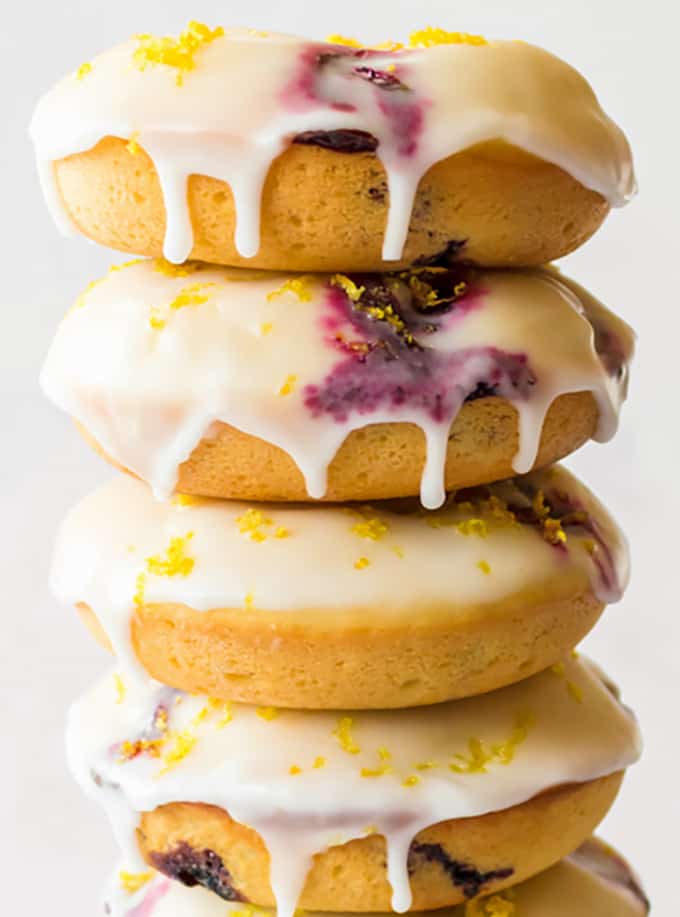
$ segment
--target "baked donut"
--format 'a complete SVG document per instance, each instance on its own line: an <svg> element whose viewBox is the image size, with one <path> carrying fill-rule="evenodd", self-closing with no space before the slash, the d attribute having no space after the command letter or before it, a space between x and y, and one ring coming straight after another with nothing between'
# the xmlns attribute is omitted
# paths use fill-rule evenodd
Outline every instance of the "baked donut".
<svg viewBox="0 0 680 917"><path fill-rule="evenodd" d="M412 501L376 506L333 507L253 505L187 498L159 504L142 483L121 476L83 500L62 525L53 564L52 587L59 600L78 606L95 635L129 668L143 668L158 681L186 691L249 703L302 708L341 709L390 708L429 704L493 690L551 666L569 652L593 626L607 601L618 600L628 580L628 559L624 538L601 504L567 471L557 467L522 478L455 495L443 510L427 514Z"/></svg>
<svg viewBox="0 0 680 917"><path fill-rule="evenodd" d="M519 883L570 854L589 836L615 799L624 769L639 756L639 734L633 717L590 663L568 657L557 671L549 670L489 695L412 710L352 713L287 711L214 702L203 696L180 695L158 684L115 680L110 674L71 710L67 732L69 761L84 790L106 807L129 864L143 872L145 864L181 881L199 883L227 900L277 907L280 917L291 917L296 907L320 910L377 911L442 908Z"/></svg>
<svg viewBox="0 0 680 917"><path fill-rule="evenodd" d="M467 904L439 910L433 917L648 917L649 904L637 877L626 861L608 845L596 838L591 838L571 855L544 872L503 892L470 900ZM148 917L242 917L253 909L239 902L228 903L198 885L186 886L151 871L136 874L121 868L112 879L105 906L110 917L139 917L139 910ZM275 912L257 908L258 917L276 917ZM185 875L185 880L193 881L190 872Z"/></svg>
<svg viewBox="0 0 680 917"><path fill-rule="evenodd" d="M439 259L462 258L487 266L538 265L578 248L598 227L611 208L627 202L635 188L630 148L623 134L603 112L589 84L570 66L539 48L517 41L494 41L429 29L412 36L411 46L371 49L192 23L177 39L141 35L93 59L65 78L39 102L31 127L46 196L60 226L117 249L181 262L190 257L221 264L299 271L376 271Z"/></svg>
<svg viewBox="0 0 680 917"><path fill-rule="evenodd" d="M602 441L614 434L633 348L632 330L580 287L551 269L483 273L467 267L418 269L381 275L286 275L217 268L193 262L176 269L164 261L143 260L115 270L85 291L60 326L42 372L45 393L76 419L91 442L112 461L150 483L157 496L165 498L174 490L192 495L249 500L372 500L421 494L425 507L440 506L447 491L500 479L557 461L592 436Z"/></svg>

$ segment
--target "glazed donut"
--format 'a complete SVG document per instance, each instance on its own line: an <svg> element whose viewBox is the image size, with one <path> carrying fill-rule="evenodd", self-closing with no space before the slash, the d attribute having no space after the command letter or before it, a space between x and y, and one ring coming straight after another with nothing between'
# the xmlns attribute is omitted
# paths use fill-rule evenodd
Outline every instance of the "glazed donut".
<svg viewBox="0 0 680 917"><path fill-rule="evenodd" d="M468 904L440 910L433 917L537 917L646 917L649 912L649 904L636 876L624 859L608 845L593 837L571 855L550 869L506 891L472 900ZM121 868L114 876L106 901L109 917L134 917L136 908L147 908L141 912L152 917L239 917L250 910L240 902L228 903L199 886L188 887L151 872L137 875ZM277 917L273 911L265 911L260 917Z"/></svg>
<svg viewBox="0 0 680 917"><path fill-rule="evenodd" d="M597 500L565 470L557 467L523 478L456 495L443 510L427 513L413 503L345 507L277 506L185 499L159 504L141 483L121 476L83 501L70 513L59 534L51 582L58 599L78 606L95 635L130 668L142 666L157 680L182 690L250 703L301 708L342 709L392 708L429 704L493 690L546 668L567 654L597 621L605 602L619 599L628 578L628 557L622 534Z"/></svg>
<svg viewBox="0 0 680 917"><path fill-rule="evenodd" d="M385 275L284 275L217 268L193 262L176 269L164 261L141 261L116 269L85 292L60 326L43 370L42 383L48 396L76 419L90 441L113 462L149 482L158 497L167 497L175 489L186 494L244 500L371 500L420 494L430 509L442 504L446 491L497 480L551 463L574 450L592 435L601 441L613 435L627 386L627 369L633 347L632 331L584 290L552 270L481 272L466 267L417 269Z"/></svg>
<svg viewBox="0 0 680 917"><path fill-rule="evenodd" d="M183 261L190 257L221 264L299 271L376 271L456 256L487 266L542 265L578 247L598 228L611 207L627 202L635 188L630 148L623 134L601 109L589 84L565 62L524 42L490 41L431 29L414 35L411 48L367 49L236 29L225 31L193 23L177 40L140 36L97 57L60 82L40 101L31 125L46 196L59 224L119 250Z"/></svg>
<svg viewBox="0 0 680 917"><path fill-rule="evenodd" d="M69 761L84 790L106 807L129 863L146 864L181 881L200 884L226 899L278 907L279 915L292 915L296 906L319 910L378 911L441 908L515 884L549 867L579 846L602 819L617 794L623 770L639 756L639 738L634 719L590 664L570 657L560 666L488 695L411 710L354 713L285 711L219 703L202 696L181 695L157 684L107 677L71 709L67 734Z"/></svg>

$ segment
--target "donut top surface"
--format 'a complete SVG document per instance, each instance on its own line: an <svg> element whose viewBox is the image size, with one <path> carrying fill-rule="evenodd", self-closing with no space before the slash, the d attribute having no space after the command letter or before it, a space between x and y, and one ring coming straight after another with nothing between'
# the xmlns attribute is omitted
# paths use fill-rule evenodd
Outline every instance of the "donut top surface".
<svg viewBox="0 0 680 917"><path fill-rule="evenodd" d="M204 696L188 696L162 686L108 675L70 710L66 741L72 770L85 791L106 805L127 862L141 866L134 841L139 814L173 802L197 802L218 806L260 834L270 853L272 884L280 914L292 916L312 854L374 831L386 837L394 911L407 910L411 901L406 857L414 835L433 823L507 809L553 787L583 782L617 772L637 760L641 748L636 722L591 663L570 657L560 666L488 695L412 710L343 713L293 711L214 702Z"/></svg>
<svg viewBox="0 0 680 917"><path fill-rule="evenodd" d="M52 161L90 149L106 136L129 138L132 155L142 146L155 163L164 195L167 214L165 256L178 264L187 258L193 247L192 225L186 201L186 184L190 174L202 174L228 182L233 191L237 213L236 246L242 257L256 256L259 246L259 209L262 187L271 163L292 142L326 142L338 131L367 134L387 172L391 200L382 256L387 261L401 258L418 181L434 163L481 142L501 139L556 165L616 206L628 201L635 189L631 152L623 134L603 112L589 84L572 67L541 49L520 41L491 41L430 29L413 36L412 47L361 48L245 29L215 29L193 22L177 39L140 35L85 63L55 86L39 103L31 127L48 202L61 226L68 226L54 181Z"/></svg>
<svg viewBox="0 0 680 917"><path fill-rule="evenodd" d="M58 538L51 579L52 589L62 602L87 604L98 616L119 658L134 666L129 623L136 606L175 602L201 612L217 608L242 609L244 615L272 612L300 612L300 619L347 627L353 620L437 622L515 602L560 601L587 590L604 602L618 600L628 581L628 553L623 535L601 504L566 470L557 466L522 478L457 493L440 511L426 512L414 501L391 501L375 506L257 505L180 496L164 503L154 500L145 484L122 475L84 499L66 518Z"/></svg>
<svg viewBox="0 0 680 917"><path fill-rule="evenodd" d="M310 498L322 498L326 490L328 466L350 432L371 424L401 422L418 425L426 435L427 453L421 492L423 504L433 509L444 501L444 471L449 430L464 401L493 394L507 399L518 409L520 441L513 468L522 474L534 464L546 412L555 398L569 392L592 391L599 408L598 440L611 438L625 394L634 338L631 329L575 283L548 269L496 272L464 268L424 268L392 274L290 276L189 263L177 269L165 261L143 260L116 268L88 288L61 324L41 375L46 395L81 422L111 457L149 483L159 497L167 496L174 488L179 466L218 420L281 448L291 456L303 474Z"/></svg>
<svg viewBox="0 0 680 917"><path fill-rule="evenodd" d="M437 911L438 917L645 917L649 911L648 904L630 867L616 852L598 839L588 841L571 856L544 873L503 892L458 906ZM121 869L114 875L106 901L110 917L244 917L276 917L275 912L269 909L234 903L227 903L202 888L188 888L151 872L137 874ZM311 917L326 916L305 912Z"/></svg>

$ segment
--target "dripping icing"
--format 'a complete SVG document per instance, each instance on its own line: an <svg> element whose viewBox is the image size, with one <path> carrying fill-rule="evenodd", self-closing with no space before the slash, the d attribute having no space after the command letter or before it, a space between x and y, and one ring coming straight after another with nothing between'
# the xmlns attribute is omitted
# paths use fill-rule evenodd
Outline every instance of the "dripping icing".
<svg viewBox="0 0 680 917"><path fill-rule="evenodd" d="M291 917L311 854L364 835L369 824L387 839L394 908L405 909L411 902L404 857L415 835L436 822L508 809L556 785L584 782L613 773L633 763L639 755L639 737L634 721L586 661L570 659L564 662L566 677L582 691L583 703L577 705L550 671L492 694L421 709L354 714L353 734L360 750L348 755L334 738L337 713L285 711L273 719L262 720L251 707L232 704L233 717L226 729L218 729L215 718L198 716L207 698L186 696L171 709L169 730L193 730L198 738L190 753L171 770L159 777L159 761L145 755L121 763L116 752L123 738L140 735L156 710L158 689L134 687L124 705L117 704L113 680L109 675L70 712L67 740L70 765L85 791L107 807L112 821L123 819L119 836L130 830L129 847L134 847L132 824L137 815L179 800L214 805L259 832L268 848L277 882L278 914ZM513 756L504 763L489 764L487 772L448 769L446 763L476 735L486 748L507 740L508 730L519 712L530 712L534 720ZM392 772L371 780L361 776L363 768L372 766L377 747L390 749ZM422 772L418 786L406 786L402 779L421 760L442 761L442 767ZM316 770L309 765L321 751L327 759L326 767ZM292 759L306 764L299 775L289 776ZM119 787L115 793L102 794L101 785ZM553 727L560 723L559 739Z"/></svg>
<svg viewBox="0 0 680 917"><path fill-rule="evenodd" d="M274 34L255 38L246 30L232 29L203 48L195 67L178 86L174 74L163 67L136 68L130 65L137 49L133 40L98 56L86 80L64 79L39 102L31 126L45 197L60 228L68 224L51 164L58 159L90 149L107 136L128 138L139 132L138 144L151 156L160 178L166 206L165 254L169 260L184 261L194 245L185 187L189 174L202 174L225 181L234 193L237 215L236 248L243 257L253 257L259 249L259 202L269 166L291 141L310 132L357 131L377 139L376 154L386 168L390 199L383 251L385 262L401 258L418 182L433 164L473 145L500 138L564 169L585 186L601 193L613 206L625 203L635 191L631 154L624 136L602 111L588 83L569 66L541 49L519 42L494 41L479 47L461 44L392 51L357 49ZM213 98L222 99L221 114L214 113ZM554 104L546 104L546 93L555 95Z"/></svg>
<svg viewBox="0 0 680 917"><path fill-rule="evenodd" d="M218 421L277 446L292 457L305 478L308 494L316 500L325 495L328 466L350 432L373 424L403 422L420 426L428 443L421 493L423 505L436 509L444 500L444 464L450 427L465 399L496 393L508 399L518 411L521 436L514 470L527 471L533 464L547 408L562 393L592 391L601 412L596 437L602 441L613 435L626 389L626 374L633 341L631 330L583 290L551 270L496 272L427 268L391 275L358 275L340 280L322 275L300 278L196 265L207 299L201 307L176 311L160 330L149 322L150 309L165 310L184 289L187 277L158 270L154 261L142 261L108 275L85 295L86 308L71 310L58 331L41 376L47 396L82 423L111 457L150 483L158 498L166 498L175 487L179 467ZM558 323L563 333L556 339L551 331ZM294 388L285 388L285 380L295 377Z"/></svg>
<svg viewBox="0 0 680 917"><path fill-rule="evenodd" d="M638 884L635 875L622 858L605 843L594 838L585 843L575 854L540 875L513 887L509 900L514 904L517 917L581 917L585 914L610 914L619 917L645 917L649 911L643 893L632 891ZM117 872L112 879L106 899L108 917L142 917L136 909L146 902L148 914L143 912L144 917L185 917L189 913L194 917L277 917L274 910L227 902L200 888L186 888L178 883L172 883L158 875L141 891L131 896L121 891ZM477 905L441 909L440 917L482 917ZM602 867L615 870L614 877L607 876ZM324 916L307 912L312 917Z"/></svg>

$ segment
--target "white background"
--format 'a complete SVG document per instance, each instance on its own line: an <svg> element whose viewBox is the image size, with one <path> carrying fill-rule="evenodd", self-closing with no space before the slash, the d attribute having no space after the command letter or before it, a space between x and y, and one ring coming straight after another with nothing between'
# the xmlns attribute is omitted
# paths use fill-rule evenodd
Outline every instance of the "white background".
<svg viewBox="0 0 680 917"><path fill-rule="evenodd" d="M639 714L647 740L646 758L628 776L622 796L606 823L606 835L625 850L643 874L659 917L677 916L677 877L680 829L680 726L678 681L680 500L677 479L680 300L677 282L680 251L678 164L679 18L674 0L480 0L466 5L437 0L416 0L408 5L389 0L211 2L207 0L89 0L85 2L18 0L3 6L0 24L0 239L4 270L0 282L0 396L2 400L0 466L0 553L3 612L0 657L1 748L0 775L0 878L3 890L2 917L83 917L99 913L97 902L104 876L114 863L114 847L100 812L81 797L65 771L62 734L66 704L96 676L106 661L69 611L51 601L45 584L53 535L64 510L109 473L79 440L68 421L42 400L35 377L58 318L86 282L99 275L115 256L79 240L62 240L49 222L36 181L26 129L35 99L58 77L105 47L138 31L175 32L191 17L215 24L256 26L323 37L333 31L369 40L398 39L426 24L535 41L566 58L589 76L607 110L627 130L636 154L641 195L627 210L614 213L596 238L562 265L634 325L639 334L639 354L621 430L611 445L587 447L570 462L614 509L633 542L634 578L624 603L609 610L586 646L622 685L625 697Z"/></svg>

